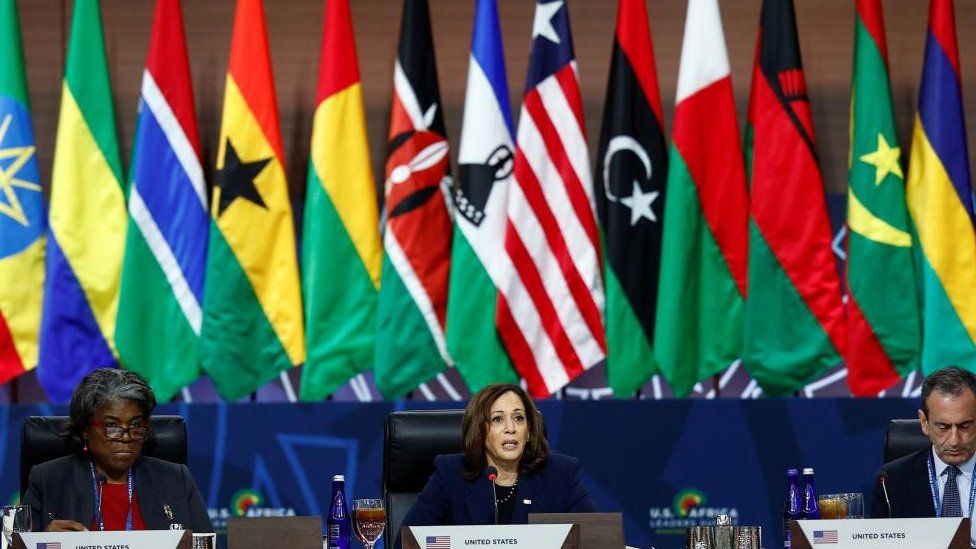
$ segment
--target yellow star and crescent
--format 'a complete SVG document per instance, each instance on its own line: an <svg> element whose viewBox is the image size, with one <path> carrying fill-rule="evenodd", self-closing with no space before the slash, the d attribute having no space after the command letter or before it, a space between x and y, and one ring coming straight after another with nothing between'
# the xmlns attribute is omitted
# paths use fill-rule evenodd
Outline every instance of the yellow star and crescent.
<svg viewBox="0 0 976 549"><path fill-rule="evenodd" d="M848 220L851 230L874 242L897 247L910 247L912 242L910 234L905 231L895 227L878 217L857 199L853 189L849 189L848 196ZM875 167L875 186L880 185L885 178L891 174L903 180L903 174L900 163L900 147L891 147L883 135L879 131L877 150L858 157L861 161Z"/></svg>
<svg viewBox="0 0 976 549"><path fill-rule="evenodd" d="M900 147L891 147L886 140L883 134L879 132L877 149L873 152L860 156L860 160L875 167L875 184L880 185L883 180L890 174L894 174L898 178L903 179L903 175L900 163Z"/></svg>
<svg viewBox="0 0 976 549"><path fill-rule="evenodd" d="M13 160L5 167L0 167L0 212L26 227L30 224L24 209L14 189L20 188L38 192L42 191L41 185L36 182L25 181L16 177L21 168L28 162L35 151L35 146L3 147L3 142L12 120L12 115L7 114L0 125L0 166L2 166L2 161Z"/></svg>

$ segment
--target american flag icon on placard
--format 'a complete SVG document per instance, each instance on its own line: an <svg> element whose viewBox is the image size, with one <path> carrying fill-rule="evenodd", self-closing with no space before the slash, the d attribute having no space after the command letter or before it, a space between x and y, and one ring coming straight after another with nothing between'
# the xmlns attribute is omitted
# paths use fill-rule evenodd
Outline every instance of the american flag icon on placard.
<svg viewBox="0 0 976 549"><path fill-rule="evenodd" d="M838 544L838 534L837 530L815 530L813 533L813 544Z"/></svg>
<svg viewBox="0 0 976 549"><path fill-rule="evenodd" d="M61 542L42 542L37 544L36 549L62 549Z"/></svg>
<svg viewBox="0 0 976 549"><path fill-rule="evenodd" d="M427 536L425 543L425 549L450 549L451 545L450 536Z"/></svg>

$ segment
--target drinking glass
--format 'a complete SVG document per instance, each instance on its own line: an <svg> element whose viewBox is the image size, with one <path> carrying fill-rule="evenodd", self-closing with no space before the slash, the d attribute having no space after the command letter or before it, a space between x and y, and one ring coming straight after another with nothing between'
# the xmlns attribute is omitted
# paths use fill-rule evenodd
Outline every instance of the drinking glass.
<svg viewBox="0 0 976 549"><path fill-rule="evenodd" d="M217 549L216 540L216 533L192 533L192 549Z"/></svg>
<svg viewBox="0 0 976 549"><path fill-rule="evenodd" d="M820 496L818 499L821 517L823 519L841 519L848 518L848 500L845 498L846 494L829 494Z"/></svg>
<svg viewBox="0 0 976 549"><path fill-rule="evenodd" d="M842 494L846 502L847 512L844 518L853 519L864 519L864 508L863 493L846 493Z"/></svg>
<svg viewBox="0 0 976 549"><path fill-rule="evenodd" d="M30 507L26 505L14 505L12 506L4 506L2 513L2 530L4 538L9 547L12 543L12 539L13 533L31 532L32 526Z"/></svg>
<svg viewBox="0 0 976 549"><path fill-rule="evenodd" d="M353 501L353 521L355 534L366 549L371 549L382 534L385 527L386 513L383 499L358 499Z"/></svg>

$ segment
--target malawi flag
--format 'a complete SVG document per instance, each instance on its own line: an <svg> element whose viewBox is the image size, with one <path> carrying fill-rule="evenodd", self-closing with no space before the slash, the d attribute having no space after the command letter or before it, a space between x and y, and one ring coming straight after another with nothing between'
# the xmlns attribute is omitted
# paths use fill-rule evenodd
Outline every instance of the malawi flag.
<svg viewBox="0 0 976 549"><path fill-rule="evenodd" d="M907 185L908 207L919 237L923 311L923 346L921 366L927 374L950 363L976 371L976 232L974 228L974 209L968 160L962 96L961 76L952 0L931 0L921 86L914 127Z"/></svg>
<svg viewBox="0 0 976 549"><path fill-rule="evenodd" d="M348 0L327 0L317 96L312 132L302 247L307 357L302 373L300 393L303 400L322 400L355 375L371 368L374 354L376 300L379 287L382 256L376 195L368 148L363 100Z"/></svg>
<svg viewBox="0 0 976 549"><path fill-rule="evenodd" d="M385 252L377 316L375 379L379 390L386 398L399 397L438 374L450 363L445 340L446 310L450 264L452 225L446 197L450 186L448 147L441 103L427 0L404 0L400 38L394 76L394 93L391 115L385 185L385 230L383 238Z"/></svg>
<svg viewBox="0 0 976 549"><path fill-rule="evenodd" d="M211 205L212 224L210 229L201 336L202 365L225 400L237 400L305 359L302 309L293 220L285 173L279 123L262 4L261 0L238 0L236 11L219 141L216 178Z"/></svg>
<svg viewBox="0 0 976 549"><path fill-rule="evenodd" d="M815 148L814 131L800 55L792 0L763 0L748 118L752 137L752 177L748 299L746 303L743 364L769 395L783 395L795 391L841 360L845 332L840 280L831 248L831 231Z"/></svg>
<svg viewBox="0 0 976 549"><path fill-rule="evenodd" d="M117 142L109 76L105 55L100 10L97 0L77 0L74 5L54 156L49 219L51 234L47 247L45 287L38 380L53 402L66 402L78 382L93 369L117 364L114 339L121 270L127 223L123 177Z"/></svg>
<svg viewBox="0 0 976 549"><path fill-rule="evenodd" d="M665 214L656 330L654 343L660 369L677 397L687 395L696 383L723 370L741 356L742 347L742 318L747 287L748 239L748 193L729 65L719 7L717 0L689 0L680 63Z"/></svg>
<svg viewBox="0 0 976 549"><path fill-rule="evenodd" d="M44 277L44 256L46 221L31 118L16 0L0 0L0 385L37 365Z"/></svg>
<svg viewBox="0 0 976 549"><path fill-rule="evenodd" d="M667 148L651 36L644 0L620 0L601 135L594 176L594 195L605 247L607 370L609 384L617 396L630 396L647 382L656 369L651 347L655 323L665 186L668 170Z"/></svg>
<svg viewBox="0 0 976 549"><path fill-rule="evenodd" d="M880 0L858 0L855 25L854 58L851 99L851 138L849 159L847 288L847 380L853 394L860 396L874 396L917 368L920 348L920 322L910 224L905 195L905 184L890 91L884 24Z"/></svg>
<svg viewBox="0 0 976 549"><path fill-rule="evenodd" d="M130 170L131 182L128 200L129 222L121 285L116 341L123 366L144 376L160 401L168 400L200 375L199 350L209 219L189 66L179 0L157 0L147 63L143 76L139 113Z"/></svg>
<svg viewBox="0 0 976 549"><path fill-rule="evenodd" d="M507 218L505 210L514 164L513 125L496 0L477 0L459 154L459 181L454 190L455 220L447 317L447 346L458 370L469 388L474 392L491 383L517 383L518 377L496 330L497 288L509 275L510 265L503 247Z"/></svg>

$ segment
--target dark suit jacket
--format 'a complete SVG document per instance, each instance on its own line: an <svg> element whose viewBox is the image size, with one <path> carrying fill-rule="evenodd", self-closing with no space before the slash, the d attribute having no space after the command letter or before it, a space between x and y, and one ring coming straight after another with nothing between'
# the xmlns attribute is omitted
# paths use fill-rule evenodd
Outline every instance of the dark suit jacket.
<svg viewBox="0 0 976 549"><path fill-rule="evenodd" d="M887 473L887 489L893 518L936 517L930 485L927 461L932 450L930 445L923 449L885 464L880 470ZM878 518L887 518L887 507L880 484L876 483L871 517Z"/></svg>
<svg viewBox="0 0 976 549"><path fill-rule="evenodd" d="M422 492L403 520L402 526L495 524L492 484L484 474L469 482L463 476L465 469L462 454L438 455L434 461L435 470ZM533 474L519 478L516 494L516 502L512 517L512 524L527 524L529 513L595 512L597 508L580 481L580 467L578 459L564 455L551 453L543 467ZM396 537L395 548L400 549L399 531Z"/></svg>
<svg viewBox="0 0 976 549"><path fill-rule="evenodd" d="M135 478L135 491L145 526L151 530L165 530L176 524L195 532L214 532L213 527L203 500L186 466L142 455L133 466ZM88 527L92 521L94 513L94 499L89 460L73 455L52 460L35 466L31 469L27 490L22 501L32 509L32 523L37 530L44 530L51 521L48 512L58 519L74 520ZM172 521L167 516L164 508L168 505L172 513Z"/></svg>

